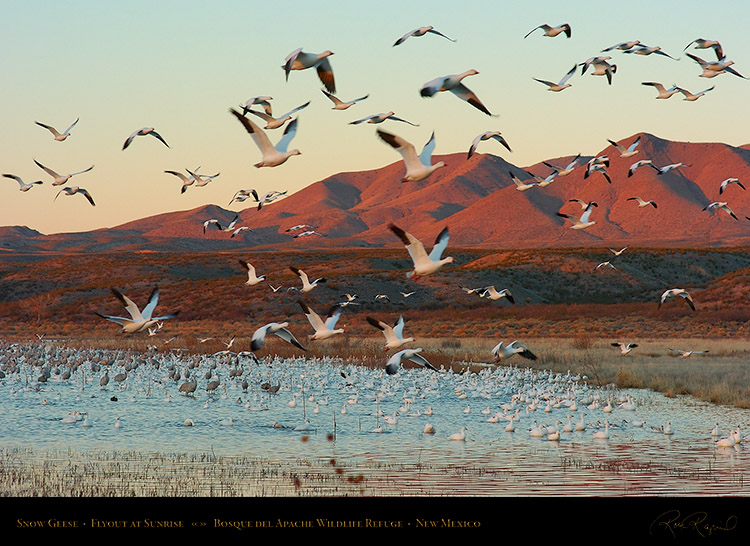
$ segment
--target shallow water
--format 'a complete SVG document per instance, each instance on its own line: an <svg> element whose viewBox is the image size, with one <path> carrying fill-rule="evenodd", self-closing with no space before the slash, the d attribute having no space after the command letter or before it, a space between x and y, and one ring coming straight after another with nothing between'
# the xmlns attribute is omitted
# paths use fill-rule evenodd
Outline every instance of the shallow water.
<svg viewBox="0 0 750 546"><path fill-rule="evenodd" d="M537 373L521 368L489 368L481 373L437 373L421 368L404 369L396 376L338 361L268 360L257 364L243 358L243 376L229 378L230 362L218 358L202 360L191 372L200 377L195 395L186 396L177 390L182 381L169 379L167 368L170 364L184 372L190 357L160 356L130 372L127 380L99 387L100 372L92 373L89 359L115 354L109 374L112 378L126 361L145 361L122 353L61 351L53 347L32 357L27 348L4 347L0 362L17 362L19 371L0 380L0 437L3 448L24 447L36 450L121 451L176 453L199 453L264 459L281 464L310 461L322 467L332 458L349 468L359 468L369 478L367 494L532 495L603 496L656 495L747 495L750 491L750 453L746 443L729 448L719 448L709 433L718 422L723 437L738 425L745 431L750 425L750 411L698 402L689 397L670 398L649 391L589 388L567 376ZM530 437L532 424L552 425L578 422L583 411L587 430L562 434L559 441ZM46 383L37 383L40 360L59 361L80 358L83 362L67 381L53 372ZM495 412L504 413L503 403L520 409L515 432L505 432L506 418L494 424L486 421ZM223 384L216 390L207 393L205 375L212 362ZM84 426L83 415L71 425L62 421L71 412L87 413L90 426ZM630 394L638 409L629 412L616 406ZM594 430L604 430L605 421L610 422L609 439L594 439ZM259 386L264 382L281 385L277 394L271 396ZM451 441L448 436L466 426L466 441ZM651 430L671 423L673 436ZM385 424L383 417L397 412L396 425ZM425 423L434 425L436 434L424 434ZM603 411L608 399L614 407L610 413ZM243 378L250 384L246 392L239 385ZM308 430L294 430L308 419ZM528 400L512 401L520 392ZM636 420L646 420L645 426L634 426ZM121 428L115 428L116 417L121 419ZM598 408L585 406L598 400ZM527 410L534 400L536 411Z"/></svg>

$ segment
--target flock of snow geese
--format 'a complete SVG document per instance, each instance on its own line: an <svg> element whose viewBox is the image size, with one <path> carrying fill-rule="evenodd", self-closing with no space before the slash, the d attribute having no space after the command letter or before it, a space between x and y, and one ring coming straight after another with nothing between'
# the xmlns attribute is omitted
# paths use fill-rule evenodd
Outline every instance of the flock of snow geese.
<svg viewBox="0 0 750 546"><path fill-rule="evenodd" d="M249 135L260 152L260 159L253 165L257 168L276 168L302 152L290 147L299 125L297 114L309 105L309 101L279 116L274 116L270 96L256 96L229 111ZM414 265L406 276L414 281L436 272L455 260L451 257L442 257L450 240L447 226L440 231L429 254L422 242L403 229L391 223L388 228L403 244ZM337 97L333 70L330 59L334 52L310 53L299 48L290 53L282 64L286 81L294 71L314 69L324 87L321 92L333 103L333 110L344 111L367 99L369 95L346 101ZM431 159L436 144L434 131L418 155L414 145L398 135L378 128L376 136L401 155L406 170L401 182L424 181L445 164ZM96 313L103 318L119 325L125 333L149 332L153 336L165 320L177 317L178 311L154 317L159 294L158 288L154 288L142 312L130 298L113 288L112 292L129 314L130 318ZM368 323L382 332L386 343L383 350L399 350L386 361L385 370L388 375L397 374L405 360L434 371L438 370L421 354L422 348L404 349L404 345L415 340L404 336L404 320L402 315L394 325L367 316ZM489 117L495 116L463 81L480 73L470 69L460 73L437 77L424 84L418 93L428 99L442 92L448 92ZM302 297L297 302L315 332L308 336L309 341L326 339L345 332L337 325L346 304L353 304L356 297L350 295L348 301L333 305L324 319ZM610 86L618 69L611 56L601 55L573 65L557 83L534 78L553 92L561 92L571 87L570 80L580 67L582 76L592 67L591 75L605 76ZM726 73L742 78L716 41L697 39L684 48L713 49L717 61L706 61L690 53L686 55L702 67L701 77L710 78ZM580 154L564 167L545 163L553 172L545 178L529 173L533 180L523 181L511 171L510 176L519 191L542 188L576 170L581 160ZM274 335L302 350L307 350L291 332L287 322L273 322L257 328L252 337L250 355L263 347L267 336ZM516 355L535 360L537 356L517 340L507 344L501 341L491 350L496 362ZM612 45L601 52L620 50L623 54L646 55L655 54L675 59L657 47L647 46L636 40ZM194 169L183 172L168 170L164 172L180 179L183 193L191 186L204 186L220 174L204 175ZM285 195L286 191L272 191L261 196L253 189L236 191L229 205L251 198L258 204L258 210ZM598 203L581 201L582 215L557 214L571 222L571 229L584 230L597 223L591 217ZM715 87L694 94L674 84L669 90L659 82L642 82L658 91L657 99L667 99L680 92L686 101L696 101ZM611 184L608 156L591 158L586 166L585 177L598 174ZM467 159L473 155L481 143L493 139L509 151L511 147L500 131L492 130L476 136L469 147ZM134 145L136 138L150 136L169 148L166 140L152 126L135 130L123 143L122 152ZM389 112L370 115L353 121L352 125L397 122L416 125ZM203 225L204 234L210 226L234 236L250 227L237 225L239 214L227 226L217 219L209 219ZM492 300L505 299L513 304L513 296L507 289L499 291L492 285L484 288L463 290ZM550 38L562 35L571 38L572 32L570 24L554 26L544 24L533 29L523 38L528 38L538 30ZM409 39L430 35L456 41L430 26L415 29L401 36L392 46L399 46ZM639 167L650 167L660 175L689 165L680 163L658 167L648 159L634 162L627 173L630 177ZM67 184L72 177L90 172L95 166L63 176L35 160L36 164L53 178L52 186ZM665 291L658 302L659 308L670 298L683 298L694 311L694 302L686 290L676 287ZM305 272L291 266L303 285L297 290L303 295L326 281L323 277L311 281ZM609 141L624 158L637 155L640 138L631 143L625 144ZM246 285L255 286L266 280L265 274L258 276L253 264L240 260L247 273ZM60 133L52 126L36 122L40 126L50 131L57 142L65 142L79 119ZM76 186L65 186L56 194L83 195L93 207L95 201L86 189ZM313 226L301 225L287 229L297 237L320 235ZM705 206L710 211L723 210L733 218L737 218L726 202L716 202ZM20 191L27 191L43 181L26 183L15 174L3 174L19 183ZM738 179L730 178L721 183L719 192L723 194L731 183L745 189ZM657 207L656 202L633 196L639 207ZM625 356L638 344L615 344ZM282 136L273 143L267 132L282 129ZM685 358L697 352L674 350ZM259 118L265 125L256 124L248 115ZM599 265L614 267L609 261ZM624 249L612 253L618 256ZM463 431L455 439L462 439Z"/></svg>

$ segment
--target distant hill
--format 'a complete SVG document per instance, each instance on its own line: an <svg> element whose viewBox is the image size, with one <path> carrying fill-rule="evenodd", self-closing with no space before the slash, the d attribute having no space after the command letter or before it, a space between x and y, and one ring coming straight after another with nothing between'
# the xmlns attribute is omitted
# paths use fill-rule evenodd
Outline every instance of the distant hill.
<svg viewBox="0 0 750 546"><path fill-rule="evenodd" d="M625 148L640 137L637 155L623 159L617 149L609 145L596 155L608 155L611 184L598 172L584 178L585 164L592 156L584 157L572 173L555 179L549 186L518 192L510 177L511 171L524 181L533 173L545 177L553 171L542 162L522 169L490 154L476 154L468 160L464 152L432 158L447 164L423 182L399 183L405 167L401 161L370 171L338 173L262 208L252 205L239 212L238 226L249 226L253 231L243 231L234 238L210 225L204 235L203 223L212 217L228 224L237 213L212 205L135 220L116 227L79 233L44 235L23 227L0 228L0 247L12 249L87 252L114 250L223 250L247 248L303 248L396 246L400 244L386 226L392 222L430 244L444 225L450 228L452 247L519 248L634 245L658 247L703 247L744 245L750 243L750 193L733 184L720 196L719 183L732 176L750 183L750 148L716 143L694 143L667 141L645 132L620 140ZM597 223L586 230L575 230L556 213L581 214L581 208L572 198L598 203L590 218ZM639 168L631 178L627 171L634 162L646 159L659 167L680 162L688 165L661 175L648 166ZM297 224L309 224L328 236L293 239L285 230ZM737 221L721 210L712 214L703 207L714 201L726 201L737 216ZM657 207L639 208L631 196L656 201ZM547 159L550 164L567 165L573 157Z"/></svg>

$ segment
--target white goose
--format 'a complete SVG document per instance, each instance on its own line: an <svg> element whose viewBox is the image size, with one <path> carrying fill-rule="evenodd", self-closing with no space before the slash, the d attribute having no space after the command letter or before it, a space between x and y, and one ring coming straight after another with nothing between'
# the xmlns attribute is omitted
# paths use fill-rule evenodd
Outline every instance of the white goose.
<svg viewBox="0 0 750 546"><path fill-rule="evenodd" d="M271 130L282 127L286 122L292 119L292 114L293 114L307 107L311 103L309 101L278 117L274 117L266 112L260 112L250 109L246 111L263 119L266 123L264 129Z"/></svg>
<svg viewBox="0 0 750 546"><path fill-rule="evenodd" d="M494 301L503 298L505 298L512 304L516 303L511 293L508 289L504 289L498 292L494 286L487 286L480 295L480 297L486 297L489 299Z"/></svg>
<svg viewBox="0 0 750 546"><path fill-rule="evenodd" d="M244 284L251 286L258 284L266 279L265 275L256 276L256 271L254 266L245 260L239 259L239 263L245 268L248 274L248 280Z"/></svg>
<svg viewBox="0 0 750 546"><path fill-rule="evenodd" d="M688 304L693 311L695 311L695 306L692 298L688 292L684 289L680 288L675 288L664 291L661 296L657 308L660 308L667 300L678 296L684 299Z"/></svg>
<svg viewBox="0 0 750 546"><path fill-rule="evenodd" d="M605 428L603 431L599 430L600 431L595 431L593 435L595 439L608 439L609 437L609 425L608 421L609 420L605 421Z"/></svg>
<svg viewBox="0 0 750 546"><path fill-rule="evenodd" d="M143 127L133 132L125 141L121 150L125 150L128 146L129 147L133 140L138 136L145 136L150 135L156 138L162 142L165 146L169 147L165 140L155 131L153 127Z"/></svg>
<svg viewBox="0 0 750 546"><path fill-rule="evenodd" d="M610 344L613 346L618 347L619 347L621 351L621 355L624 356L630 353L634 348L638 347L638 344L632 343L625 344L623 343L616 343L614 342Z"/></svg>
<svg viewBox="0 0 750 546"><path fill-rule="evenodd" d="M244 106L243 105L239 106L244 109L242 113L244 116L251 108L253 106L257 104L263 107L266 114L272 115L272 107L269 101L273 100L273 98L269 96L257 96L251 98L247 100Z"/></svg>
<svg viewBox="0 0 750 546"><path fill-rule="evenodd" d="M565 214L558 212L557 215L561 217L566 218L572 222L571 229L585 229L595 224L597 222L589 220L593 207L598 206L596 202L590 202L587 206L580 218L575 218L574 216Z"/></svg>
<svg viewBox="0 0 750 546"><path fill-rule="evenodd" d="M691 45L696 44L694 49L713 49L716 55L718 60L720 60L724 58L723 50L721 45L718 41L699 38L691 42L685 47L683 51L686 51Z"/></svg>
<svg viewBox="0 0 750 546"><path fill-rule="evenodd" d="M431 157L435 147L435 134L433 132L430 138L423 148L421 153L417 155L415 147L411 143L396 135L377 129L377 134L381 139L392 147L401 154L406 168L406 174L401 178L400 182L419 181L427 178L438 169L444 167L445 163L441 161L433 165L431 162Z"/></svg>
<svg viewBox="0 0 750 546"><path fill-rule="evenodd" d="M70 187L65 187L60 190L55 197L53 201L57 199L57 198L61 193L65 193L66 195L71 196L76 194L80 194L84 196L89 202L93 206L95 206L95 202L90 194L86 189L75 186Z"/></svg>
<svg viewBox="0 0 750 546"><path fill-rule="evenodd" d="M398 352L391 356L386 363L385 368L387 375L393 375L398 373L404 359L408 360L437 372L438 370L425 358L420 353L423 348L418 348L414 349L405 349Z"/></svg>
<svg viewBox="0 0 750 546"><path fill-rule="evenodd" d="M35 164L37 165L54 178L52 185L53 186L63 185L65 183L74 176L85 173L91 171L94 167L94 165L85 170L72 173L64 175L61 175L38 162L38 161L34 159Z"/></svg>
<svg viewBox="0 0 750 546"><path fill-rule="evenodd" d="M437 237L434 245L429 255L427 253L422 243L412 235L399 228L393 224L389 224L389 229L400 238L402 242L405 246L412 260L414 266L413 270L406 274L407 278L412 278L417 281L421 276L429 275L437 271L444 265L455 261L453 257L440 258L447 246L449 241L449 234L447 226L442 230Z"/></svg>
<svg viewBox="0 0 750 546"><path fill-rule="evenodd" d="M457 41L448 37L436 30L435 30L433 26L425 26L413 30L405 34L396 41L393 45L394 47L399 45L411 37L420 37L425 35L429 33L437 35L447 39L453 42Z"/></svg>
<svg viewBox="0 0 750 546"><path fill-rule="evenodd" d="M744 190L746 189L742 184L738 178L732 177L725 180L721 182L719 191L720 195L725 191L729 184L736 184Z"/></svg>
<svg viewBox="0 0 750 546"><path fill-rule="evenodd" d="M508 358L516 354L517 354L527 359L536 360L537 356L528 349L527 347L516 340L506 346L501 340L491 351L495 358L495 362L498 362L503 359Z"/></svg>
<svg viewBox="0 0 750 546"><path fill-rule="evenodd" d="M353 100L347 101L343 101L338 98L324 89L322 89L323 94L327 97L332 101L334 105L331 109L338 110L345 110L357 103L366 99L369 97L369 94Z"/></svg>
<svg viewBox="0 0 750 546"><path fill-rule="evenodd" d="M705 354L709 352L708 350L694 351L690 351L678 349L669 348L669 351L674 354L679 355L683 358L687 358L695 354Z"/></svg>
<svg viewBox="0 0 750 546"><path fill-rule="evenodd" d="M295 149L288 151L287 149L297 130L297 118L291 121L284 130L284 134L275 147L271 143L265 132L257 125L234 109L230 109L230 113L234 115L244 127L260 150L262 154L262 160L254 165L257 168L264 167L273 167L278 166L287 161L290 157L301 154L300 150Z"/></svg>
<svg viewBox="0 0 750 546"><path fill-rule="evenodd" d="M24 192L28 191L35 185L41 185L44 183L40 180L29 183L25 183L21 178L15 175L11 174L3 174L4 177L12 179L16 181L19 185L19 191Z"/></svg>
<svg viewBox="0 0 750 546"><path fill-rule="evenodd" d="M649 206L649 205L654 207L652 208L658 208L656 203L652 200L646 201L639 197L633 197L625 199L628 201L637 201L638 203L638 207L641 208Z"/></svg>
<svg viewBox="0 0 750 546"><path fill-rule="evenodd" d="M399 318L395 324L391 326L384 322L369 316L365 318L370 324L382 332L386 340L386 344L383 348L384 352L391 349L396 349L407 343L415 341L414 337L403 338L403 331L405 323L403 316L399 316Z"/></svg>
<svg viewBox="0 0 750 546"><path fill-rule="evenodd" d="M315 333L308 336L311 341L327 339L337 334L343 334L345 329L335 328L338 321L343 310L342 306L338 304L333 305L330 309L325 321L301 299L298 302L311 325L314 329Z"/></svg>
<svg viewBox="0 0 750 546"><path fill-rule="evenodd" d="M620 157L626 158L631 157L638 153L636 149L640 142L642 136L638 136L634 142L627 148L625 148L616 142L612 140L608 139L608 141L611 145L615 146L620 153Z"/></svg>
<svg viewBox="0 0 750 546"><path fill-rule="evenodd" d="M523 37L526 38L535 31L542 28L544 32L544 36L549 37L554 37L564 32L568 39L571 37L571 28L569 24L565 23L554 27L547 24L543 24L536 27Z"/></svg>
<svg viewBox="0 0 750 546"><path fill-rule="evenodd" d="M360 124L366 122L370 124L379 124L389 120L403 122L416 127L420 126L403 119L395 116L393 111L389 111L389 112L370 115L360 119L348 123L354 125Z"/></svg>
<svg viewBox="0 0 750 546"><path fill-rule="evenodd" d="M713 214L717 210L724 210L725 212L736 220L738 220L737 216L734 213L729 206L727 202L712 202L702 209L704 211L709 210Z"/></svg>
<svg viewBox="0 0 750 546"><path fill-rule="evenodd" d="M99 316L122 326L122 331L126 333L134 333L147 330L151 326L163 320L175 317L180 311L157 317L152 316L154 310L158 302L159 292L158 287L154 287L149 297L147 304L141 312L135 303L116 289L111 287L111 291L124 306L130 315L130 319L122 317L104 315L98 312L94 312Z"/></svg>
<svg viewBox="0 0 750 546"><path fill-rule="evenodd" d="M507 142L504 138L499 131L487 131L475 137L472 143L468 152L467 159L469 159L474 153L476 149L480 142L488 140L493 139L497 141L501 144L510 152L512 152L512 150Z"/></svg>
<svg viewBox="0 0 750 546"><path fill-rule="evenodd" d="M632 177L637 169L643 166L648 166L650 167L659 173L659 168L653 164L652 160L647 159L645 160L641 160L634 163L629 167L628 173L628 177Z"/></svg>
<svg viewBox="0 0 750 546"><path fill-rule="evenodd" d="M687 90L682 88L678 88L678 91L682 93L686 97L682 100L689 101L696 101L707 93L715 88L715 86L713 86L700 92L694 94Z"/></svg>
<svg viewBox="0 0 750 546"><path fill-rule="evenodd" d="M520 180L513 172L509 172L509 174L516 187L517 191L525 191L533 188L539 186L539 182L525 182Z"/></svg>
<svg viewBox="0 0 750 546"><path fill-rule="evenodd" d="M462 73L440 77L434 79L424 84L419 92L422 97L431 97L442 91L449 91L462 100L466 101L471 105L488 115L492 116L491 112L486 108L473 91L467 88L462 82L465 77L479 74L477 70L471 69Z"/></svg>
<svg viewBox="0 0 750 546"><path fill-rule="evenodd" d="M571 173L575 168L579 162L581 157L580 153L572 159L566 167L561 167L557 165L547 162L542 163L555 171L555 176L565 176Z"/></svg>
<svg viewBox="0 0 750 546"><path fill-rule="evenodd" d="M536 78L532 78L536 81L548 86L548 91L559 92L573 85L566 82L570 79L570 77L576 72L577 65L574 65L572 69L568 71L558 83L553 82Z"/></svg>
<svg viewBox="0 0 750 546"><path fill-rule="evenodd" d="M333 72L328 57L334 54L329 49L319 54L307 53L300 48L293 51L285 58L285 61L282 67L284 69L287 82L290 71L295 70L302 70L311 68L315 68L320 80L328 91L332 93L336 93L335 82Z"/></svg>
<svg viewBox="0 0 750 546"><path fill-rule="evenodd" d="M67 139L70 134L71 129L78 123L79 119L78 117L63 133L59 133L54 127L50 126L37 121L35 123L40 126L50 131L53 135L55 140L61 142Z"/></svg>
<svg viewBox="0 0 750 546"><path fill-rule="evenodd" d="M462 427L460 431L452 434L449 436L449 440L456 441L465 441L466 439L466 432L467 428L466 427Z"/></svg>
<svg viewBox="0 0 750 546"><path fill-rule="evenodd" d="M288 322L279 323L273 322L265 325L257 329L253 334L251 341L251 351L255 351L259 349L264 345L266 336L273 334L301 349L306 351L306 348L302 346L291 332L287 329L289 325Z"/></svg>
<svg viewBox="0 0 750 546"><path fill-rule="evenodd" d="M302 270L294 266L290 266L290 270L297 275L300 279L302 283L302 287L300 290L301 292L306 293L310 291L316 287L320 283L325 283L326 279L321 277L314 280L315 281L310 282L308 275Z"/></svg>
<svg viewBox="0 0 750 546"><path fill-rule="evenodd" d="M642 85L651 86L655 88L658 91L658 95L654 98L659 99L668 99L675 94L679 92L679 88L675 85L668 89L665 88L661 83L657 82L642 82Z"/></svg>
<svg viewBox="0 0 750 546"><path fill-rule="evenodd" d="M585 62L580 64L582 67L582 75L585 73L589 66L593 66L594 68L591 75L597 75L595 76L605 75L610 85L612 81L612 76L617 70L617 66L606 62L612 58L608 56L598 56L590 58Z"/></svg>

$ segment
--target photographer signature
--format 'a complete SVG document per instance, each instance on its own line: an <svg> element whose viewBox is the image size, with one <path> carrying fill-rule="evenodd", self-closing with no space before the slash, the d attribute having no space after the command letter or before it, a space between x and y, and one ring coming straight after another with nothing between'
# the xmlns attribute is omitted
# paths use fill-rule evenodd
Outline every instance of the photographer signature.
<svg viewBox="0 0 750 546"><path fill-rule="evenodd" d="M720 531L733 531L737 526L737 517L733 515L727 517L725 521L721 522L714 522L708 521L708 514L705 512L693 512L683 517L679 510L669 510L657 517L650 526L649 531L652 535L657 531L667 532L671 533L672 537L676 538L678 532L685 531L691 531L696 533L701 537L706 537Z"/></svg>

